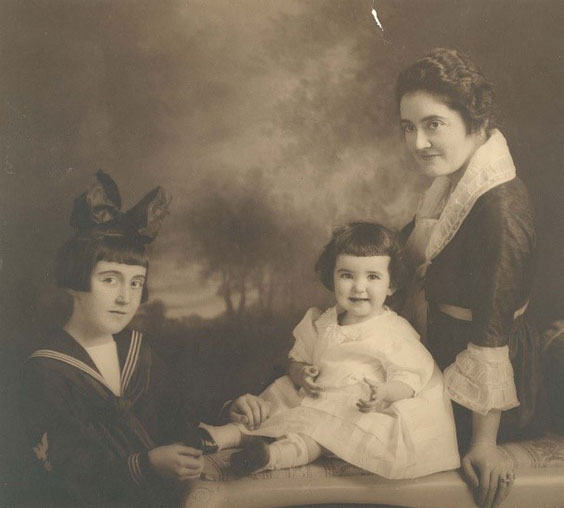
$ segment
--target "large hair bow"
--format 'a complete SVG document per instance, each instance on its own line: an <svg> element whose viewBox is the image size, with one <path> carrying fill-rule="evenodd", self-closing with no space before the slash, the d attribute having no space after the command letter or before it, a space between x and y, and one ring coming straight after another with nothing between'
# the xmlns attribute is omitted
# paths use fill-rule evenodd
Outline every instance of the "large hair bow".
<svg viewBox="0 0 564 508"><path fill-rule="evenodd" d="M106 173L99 170L96 175L88 190L75 199L70 221L71 226L79 232L101 234L131 236L136 237L144 243L150 243L156 236L164 218L168 213L168 208L172 197L163 187L156 187L127 212L121 212L121 197L115 181Z"/></svg>

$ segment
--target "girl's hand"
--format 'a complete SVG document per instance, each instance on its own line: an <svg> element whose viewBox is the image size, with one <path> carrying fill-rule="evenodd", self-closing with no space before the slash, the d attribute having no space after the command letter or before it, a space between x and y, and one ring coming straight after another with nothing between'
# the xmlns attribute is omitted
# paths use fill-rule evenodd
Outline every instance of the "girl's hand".
<svg viewBox="0 0 564 508"><path fill-rule="evenodd" d="M299 384L304 390L308 396L315 398L319 397L319 393L323 390L314 380L320 375L320 370L317 366L311 365L304 365L300 371L300 375Z"/></svg>
<svg viewBox="0 0 564 508"><path fill-rule="evenodd" d="M365 381L368 385L370 390L370 396L369 400L359 399L357 402L357 406L360 412L366 413L371 412L379 411L386 408L388 405L388 384L384 382L384 383L375 384L365 379Z"/></svg>
<svg viewBox="0 0 564 508"><path fill-rule="evenodd" d="M512 461L506 457L494 442L474 443L461 462L466 481L475 491L476 503L483 508L496 508L507 497L513 485L515 478L514 467Z"/></svg>
<svg viewBox="0 0 564 508"><path fill-rule="evenodd" d="M229 415L231 421L242 423L250 430L256 429L269 417L271 407L269 402L257 396L247 393L234 400L230 406Z"/></svg>
<svg viewBox="0 0 564 508"><path fill-rule="evenodd" d="M203 468L204 464L201 450L198 450L180 443L168 445L154 448L148 452L148 460L156 474L164 478L180 481L185 481L191 479L199 478Z"/></svg>

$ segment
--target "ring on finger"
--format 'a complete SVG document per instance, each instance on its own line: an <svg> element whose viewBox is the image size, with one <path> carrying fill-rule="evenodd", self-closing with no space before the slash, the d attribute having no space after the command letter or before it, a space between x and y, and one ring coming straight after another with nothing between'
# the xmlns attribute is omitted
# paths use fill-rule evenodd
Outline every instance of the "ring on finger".
<svg viewBox="0 0 564 508"><path fill-rule="evenodd" d="M499 480L501 483L508 484L515 480L515 473L513 472L509 473L507 473L505 477L501 477Z"/></svg>

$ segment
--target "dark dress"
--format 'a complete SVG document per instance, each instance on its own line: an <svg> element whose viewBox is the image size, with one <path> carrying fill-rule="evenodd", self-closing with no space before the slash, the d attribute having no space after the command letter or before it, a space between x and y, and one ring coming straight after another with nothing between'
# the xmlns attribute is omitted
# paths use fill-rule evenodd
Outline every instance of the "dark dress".
<svg viewBox="0 0 564 508"><path fill-rule="evenodd" d="M526 310L521 316L514 318L515 312L527 305L530 294L536 265L536 243L532 209L526 189L518 177L496 186L480 196L452 239L434 259L427 269L424 288L429 305L428 342L427 346L442 370L451 365L470 342L478 346L491 347L509 346L509 355L514 371L519 406L503 412L498 437L500 441L515 439L537 431L538 420L532 417L537 414L541 380L540 363L539 336ZM466 446L471 434L471 411L454 403L460 444ZM448 304L472 310L472 321L454 318L438 310L438 304ZM410 224L403 233L408 235L414 224Z"/></svg>
<svg viewBox="0 0 564 508"><path fill-rule="evenodd" d="M175 500L175 489L153 474L148 463L147 452L154 447L175 442L184 442L187 446L199 447L198 422L192 420L188 408L183 407L180 395L167 377L166 371L140 333L124 330L115 336L121 372L121 397L117 396L97 378L98 370L85 349L63 330L59 329L48 334L41 350L31 355L24 367L22 402L28 428L29 444L42 467L38 488L44 499L49 496L56 506L105 506L112 502L121 503L125 506L166 506Z"/></svg>

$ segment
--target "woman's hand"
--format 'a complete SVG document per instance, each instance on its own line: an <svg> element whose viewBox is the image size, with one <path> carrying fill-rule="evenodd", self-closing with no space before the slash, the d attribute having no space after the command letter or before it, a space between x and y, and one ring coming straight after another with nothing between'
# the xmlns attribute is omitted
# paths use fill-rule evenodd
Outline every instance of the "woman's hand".
<svg viewBox="0 0 564 508"><path fill-rule="evenodd" d="M182 481L199 478L203 468L204 463L201 450L198 450L180 443L168 445L154 448L148 452L148 460L156 474L164 478Z"/></svg>
<svg viewBox="0 0 564 508"><path fill-rule="evenodd" d="M271 407L269 402L257 396L248 393L239 397L232 402L229 411L230 421L242 423L251 430L257 429L269 416Z"/></svg>
<svg viewBox="0 0 564 508"><path fill-rule="evenodd" d="M317 366L311 365L304 365L299 372L298 384L302 387L308 396L315 398L319 397L319 394L322 389L314 380L320 375L320 370Z"/></svg>
<svg viewBox="0 0 564 508"><path fill-rule="evenodd" d="M483 508L493 508L498 506L507 496L512 488L515 477L513 464L496 445L496 440L502 411L492 409L484 415L473 411L472 418L472 442L469 450L463 458L462 467L467 482L475 491L476 503Z"/></svg>
<svg viewBox="0 0 564 508"><path fill-rule="evenodd" d="M470 449L462 460L462 466L466 481L475 491L476 503L483 508L496 508L507 497L513 485L515 477L513 462L507 458L494 442L486 442L484 443L473 443Z"/></svg>

